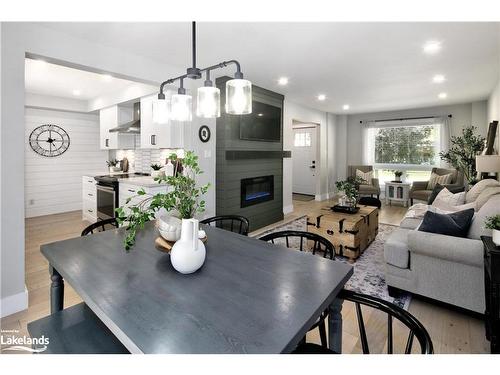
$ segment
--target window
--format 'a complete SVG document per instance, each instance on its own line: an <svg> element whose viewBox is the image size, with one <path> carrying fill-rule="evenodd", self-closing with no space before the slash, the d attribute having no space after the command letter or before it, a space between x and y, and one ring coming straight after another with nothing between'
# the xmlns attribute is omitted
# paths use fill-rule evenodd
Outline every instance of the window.
<svg viewBox="0 0 500 375"><path fill-rule="evenodd" d="M309 132L297 132L295 133L294 142L294 146L297 147L311 147L311 133Z"/></svg>
<svg viewBox="0 0 500 375"><path fill-rule="evenodd" d="M376 129L374 141L374 158L375 164L417 165L427 165L431 166L436 165L438 161L439 145L439 127L434 125L423 125L419 126L386 127Z"/></svg>

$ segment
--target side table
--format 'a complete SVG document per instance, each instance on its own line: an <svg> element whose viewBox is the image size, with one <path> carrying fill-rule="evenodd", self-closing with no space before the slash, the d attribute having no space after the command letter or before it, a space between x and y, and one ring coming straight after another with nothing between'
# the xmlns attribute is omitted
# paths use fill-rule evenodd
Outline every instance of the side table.
<svg viewBox="0 0 500 375"><path fill-rule="evenodd" d="M391 204L392 201L397 201L402 202L406 208L408 206L409 198L410 184L402 182L401 183L391 182L385 182L385 196L386 204Z"/></svg>
<svg viewBox="0 0 500 375"><path fill-rule="evenodd" d="M481 237L484 247L484 267L485 289L485 325L486 337L490 342L491 353L500 354L500 248L493 243L492 238L493 237L483 236Z"/></svg>

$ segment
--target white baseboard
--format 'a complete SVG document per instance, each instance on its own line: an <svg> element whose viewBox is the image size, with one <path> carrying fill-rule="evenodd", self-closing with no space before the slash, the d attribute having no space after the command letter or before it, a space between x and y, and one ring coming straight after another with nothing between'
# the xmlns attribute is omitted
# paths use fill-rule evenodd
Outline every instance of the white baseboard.
<svg viewBox="0 0 500 375"><path fill-rule="evenodd" d="M28 291L26 286L24 292L19 293L11 296L6 297L1 299L1 305L0 317L2 318L26 309L28 308Z"/></svg>
<svg viewBox="0 0 500 375"><path fill-rule="evenodd" d="M286 206L283 207L283 212L285 215L289 213L293 212L294 208L293 203L292 205Z"/></svg>
<svg viewBox="0 0 500 375"><path fill-rule="evenodd" d="M319 194L315 195L315 201L323 201L328 199L328 193L323 193L325 194Z"/></svg>

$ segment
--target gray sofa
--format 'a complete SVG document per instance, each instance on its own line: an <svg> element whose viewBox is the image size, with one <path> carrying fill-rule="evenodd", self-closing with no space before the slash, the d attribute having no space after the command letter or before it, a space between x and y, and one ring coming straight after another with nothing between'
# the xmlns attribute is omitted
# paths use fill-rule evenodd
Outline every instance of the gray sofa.
<svg viewBox="0 0 500 375"><path fill-rule="evenodd" d="M500 213L500 195L494 195L476 212L466 239L462 238L424 232L416 230L421 221L413 218L407 218L402 221L399 228L390 235L384 246L384 255L386 271L386 280L390 293L397 288L483 314L485 307L483 261L483 247L480 235L491 235L491 231L484 229L484 219L488 216Z"/></svg>

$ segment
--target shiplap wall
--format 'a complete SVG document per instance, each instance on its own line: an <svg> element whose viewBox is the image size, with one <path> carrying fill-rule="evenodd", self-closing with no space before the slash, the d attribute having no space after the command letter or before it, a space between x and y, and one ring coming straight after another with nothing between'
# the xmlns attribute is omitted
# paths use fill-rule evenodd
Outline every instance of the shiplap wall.
<svg viewBox="0 0 500 375"><path fill-rule="evenodd" d="M106 171L106 160L108 160L108 152L99 148L99 119L97 115L49 110L26 108L25 116L25 217L31 217L77 210L81 210L82 202L82 176L90 172ZM32 130L38 126L47 123L55 124L62 127L69 134L71 142L69 149L63 154L57 157L44 157L37 154L32 150L29 144L29 136Z"/></svg>

